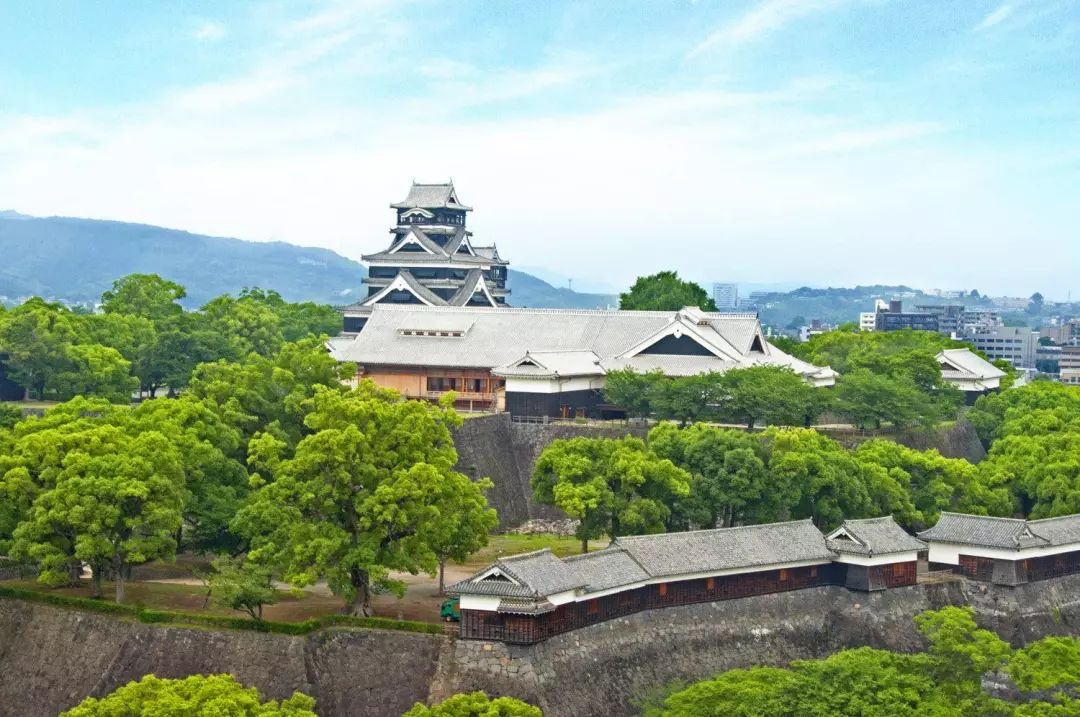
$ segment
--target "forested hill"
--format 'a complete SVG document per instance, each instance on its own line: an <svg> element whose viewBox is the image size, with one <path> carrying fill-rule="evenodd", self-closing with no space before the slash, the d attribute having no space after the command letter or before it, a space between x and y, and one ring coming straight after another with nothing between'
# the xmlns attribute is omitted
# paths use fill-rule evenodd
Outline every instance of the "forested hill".
<svg viewBox="0 0 1080 717"><path fill-rule="evenodd" d="M155 273L185 286L189 295L184 303L192 309L223 293L235 293L248 286L275 289L288 301L315 301L334 304L350 303L362 294L363 265L325 249L301 247L281 242L254 242L195 234L148 225L63 217L36 218L0 210L0 302L13 303L32 295L68 302L94 302L117 279L132 273ZM615 301L615 297L580 293L554 287L531 275L511 271L509 277L513 305L522 306L595 308Z"/></svg>

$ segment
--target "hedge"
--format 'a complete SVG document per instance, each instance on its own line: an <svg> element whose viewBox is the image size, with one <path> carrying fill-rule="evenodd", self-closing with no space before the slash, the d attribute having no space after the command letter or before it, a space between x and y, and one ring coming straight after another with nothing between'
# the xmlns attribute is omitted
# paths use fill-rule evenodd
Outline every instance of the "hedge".
<svg viewBox="0 0 1080 717"><path fill-rule="evenodd" d="M266 621L257 621L246 618L149 609L132 605L125 605L90 599L4 586L0 586L0 598L15 599L61 607L132 618L147 624L166 624L200 626L291 635L306 635L326 627L349 627L382 629L441 635L444 631L442 625L421 622L375 617L359 617L343 615L330 615L313 618L297 623Z"/></svg>

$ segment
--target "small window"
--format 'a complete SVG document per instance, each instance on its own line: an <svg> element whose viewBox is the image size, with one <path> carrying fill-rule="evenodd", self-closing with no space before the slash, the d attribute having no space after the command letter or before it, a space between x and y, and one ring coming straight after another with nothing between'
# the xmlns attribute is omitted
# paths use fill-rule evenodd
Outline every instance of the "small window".
<svg viewBox="0 0 1080 717"><path fill-rule="evenodd" d="M706 579L706 591L713 591L715 584L715 579L711 577Z"/></svg>
<svg viewBox="0 0 1080 717"><path fill-rule="evenodd" d="M779 581L786 581L789 577L787 569L781 569L779 572Z"/></svg>
<svg viewBox="0 0 1080 717"><path fill-rule="evenodd" d="M818 567L814 566L810 568L810 577L812 578L816 578L818 574Z"/></svg>
<svg viewBox="0 0 1080 717"><path fill-rule="evenodd" d="M599 614L599 603L598 599L592 599L587 602L587 614L591 616Z"/></svg>
<svg viewBox="0 0 1080 717"><path fill-rule="evenodd" d="M892 572L894 577L904 577L906 570L906 565L903 563L894 563L892 566Z"/></svg>
<svg viewBox="0 0 1080 717"><path fill-rule="evenodd" d="M666 583L660 583L658 586L659 595L662 597L666 596L668 591L667 589L668 587Z"/></svg>

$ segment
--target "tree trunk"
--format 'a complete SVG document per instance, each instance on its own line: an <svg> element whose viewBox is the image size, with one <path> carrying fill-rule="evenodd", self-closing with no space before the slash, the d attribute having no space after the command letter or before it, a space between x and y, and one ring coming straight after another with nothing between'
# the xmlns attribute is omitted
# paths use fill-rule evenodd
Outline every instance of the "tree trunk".
<svg viewBox="0 0 1080 717"><path fill-rule="evenodd" d="M588 553L588 537L581 537L581 553L584 554Z"/></svg>
<svg viewBox="0 0 1080 717"><path fill-rule="evenodd" d="M754 417L748 417L747 422L747 432L753 432L755 421Z"/></svg>
<svg viewBox="0 0 1080 717"><path fill-rule="evenodd" d="M369 576L367 572L358 568L352 568L350 575L351 583L354 590L354 595L346 606L346 613L353 616L367 617L374 616L370 603L371 594L370 593Z"/></svg>
<svg viewBox="0 0 1080 717"><path fill-rule="evenodd" d="M99 599L103 597L102 580L102 566L100 564L92 566L92 597Z"/></svg>
<svg viewBox="0 0 1080 717"><path fill-rule="evenodd" d="M439 562L438 587L438 595L442 597L445 593L445 559L440 559Z"/></svg>
<svg viewBox="0 0 1080 717"><path fill-rule="evenodd" d="M153 385L151 385L149 389L149 395L150 399L154 399L156 397L156 393L157 387Z"/></svg>
<svg viewBox="0 0 1080 717"><path fill-rule="evenodd" d="M125 597L125 585L124 566L120 555L115 555L114 561L115 601L118 604L123 604Z"/></svg>

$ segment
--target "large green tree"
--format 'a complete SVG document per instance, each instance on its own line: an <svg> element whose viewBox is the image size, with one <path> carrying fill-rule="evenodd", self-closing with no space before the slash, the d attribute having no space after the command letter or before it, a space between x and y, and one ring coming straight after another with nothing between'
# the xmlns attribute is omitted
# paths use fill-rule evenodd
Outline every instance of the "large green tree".
<svg viewBox="0 0 1080 717"><path fill-rule="evenodd" d="M788 367L761 365L726 372L720 376L720 393L719 406L721 414L744 422L750 430L759 420L772 425L810 425L824 409L829 395L813 387Z"/></svg>
<svg viewBox="0 0 1080 717"><path fill-rule="evenodd" d="M163 278L156 274L131 274L114 282L111 289L102 294L102 310L107 314L118 314L145 318L156 323L180 314L183 310L178 301L186 297L186 290L181 285Z"/></svg>
<svg viewBox="0 0 1080 717"><path fill-rule="evenodd" d="M765 452L762 441L757 437L742 431L725 429L699 424L681 430L668 422L651 429L647 444L658 456L668 459L691 474L690 492L686 498L675 502L676 522L681 529L723 527L746 523L767 522L778 519L791 500L771 479L764 460Z"/></svg>
<svg viewBox="0 0 1080 717"><path fill-rule="evenodd" d="M6 313L0 323L0 354L4 354L10 378L36 394L38 399L44 399L48 383L70 366L69 346L75 339L75 318L67 309L58 304L49 303L35 297Z"/></svg>
<svg viewBox="0 0 1080 717"><path fill-rule="evenodd" d="M681 280L676 271L662 271L652 275L638 278L628 292L620 294L620 310L631 310L674 311L690 305L706 311L717 311L716 305L701 286L693 282Z"/></svg>
<svg viewBox="0 0 1080 717"><path fill-rule="evenodd" d="M280 318L274 310L265 303L250 296L238 299L225 295L208 302L200 311L206 318L208 328L228 338L237 354L243 356L253 352L261 356L270 356L278 352L285 341Z"/></svg>
<svg viewBox="0 0 1080 717"><path fill-rule="evenodd" d="M175 533L180 526L183 489L183 471L178 452L162 434L150 432L132 436L116 426L102 426L85 433L82 439L96 444L94 450L75 448L64 457L55 485L42 491L34 500L25 520L14 530L12 552L14 557L31 560L40 567L39 581L51 585L65 584L70 578L70 567L75 560L92 566L95 595L100 595L103 574L109 570L115 582L115 600L123 603L125 592L125 575L130 565L175 554Z"/></svg>
<svg viewBox="0 0 1080 717"><path fill-rule="evenodd" d="M197 675L181 679L161 679L149 674L138 681L129 683L103 698L89 698L76 707L63 713L60 717L208 717L212 716L245 717L316 717L314 699L300 692L281 702L263 700L257 689L243 687L231 674Z"/></svg>
<svg viewBox="0 0 1080 717"><path fill-rule="evenodd" d="M444 536L448 517L466 505L459 495L448 500L448 490L479 495L482 487L459 477L454 471L457 455L449 429L461 420L450 407L409 401L364 380L356 390L347 393L319 386L306 405L305 424L309 431L291 454L285 442L266 435L256 436L257 448L251 451L253 463L261 469L258 478L266 482L234 519L233 528L251 542L248 559L278 568L289 583L302 587L325 577L332 591L345 599L349 613L370 615L372 591L390 590L400 594L404 584L390 577L390 571L435 573L439 560L436 550ZM474 510L484 504L481 497L467 502Z"/></svg>
<svg viewBox="0 0 1080 717"><path fill-rule="evenodd" d="M614 538L621 535L662 532L667 529L675 500L689 496L691 477L687 472L649 450L641 439L628 436L620 439L588 438L557 439L546 447L537 460L532 479L533 494L538 502L555 506L579 521L577 536L582 541L582 551L587 553L589 540L605 535Z"/></svg>
<svg viewBox="0 0 1080 717"><path fill-rule="evenodd" d="M134 393L140 388L139 380L131 374L131 364L116 349L97 344L67 346L67 365L49 379L48 384L59 399L66 400L80 395L101 397L118 404L130 404Z"/></svg>

